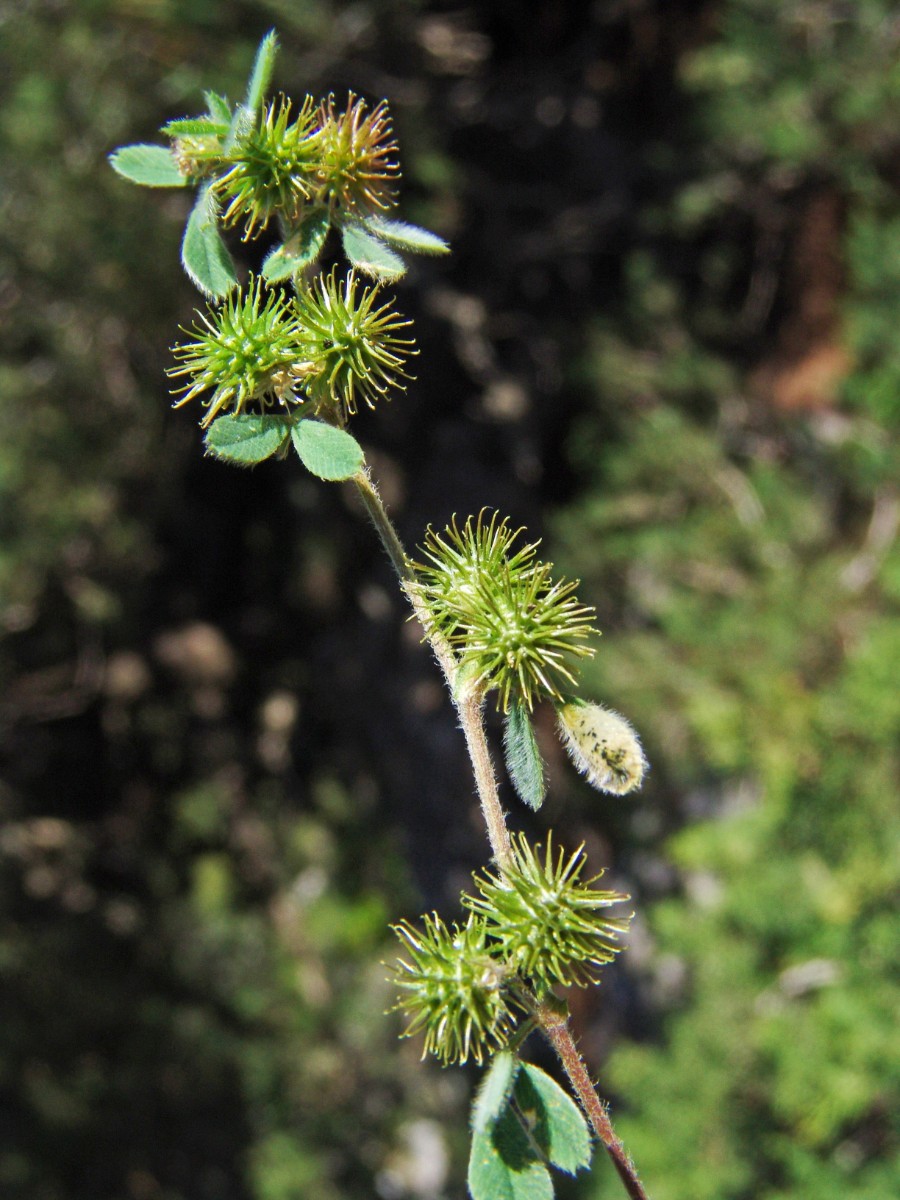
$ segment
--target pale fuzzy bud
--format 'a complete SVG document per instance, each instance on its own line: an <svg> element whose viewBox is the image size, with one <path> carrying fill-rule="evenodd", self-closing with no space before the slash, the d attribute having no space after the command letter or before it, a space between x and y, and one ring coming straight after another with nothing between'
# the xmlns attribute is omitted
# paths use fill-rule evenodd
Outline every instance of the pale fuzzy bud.
<svg viewBox="0 0 900 1200"><path fill-rule="evenodd" d="M628 793L640 786L648 764L637 734L627 720L617 713L598 704L589 704L579 701L573 701L557 708L560 732L571 759L592 785L602 791L619 795Z"/></svg>

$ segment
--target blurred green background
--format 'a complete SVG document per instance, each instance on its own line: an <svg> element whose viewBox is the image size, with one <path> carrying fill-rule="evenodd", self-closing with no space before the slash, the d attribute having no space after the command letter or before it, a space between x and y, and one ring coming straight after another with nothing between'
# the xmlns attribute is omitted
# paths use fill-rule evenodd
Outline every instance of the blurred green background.
<svg viewBox="0 0 900 1200"><path fill-rule="evenodd" d="M450 238L453 259L420 262L397 290L423 350L408 394L355 424L405 538L489 504L527 525L598 612L604 635L584 690L626 713L643 733L653 773L637 800L598 799L564 763L547 712L538 718L553 785L544 811L511 819L538 838L551 824L635 898L632 944L598 990L571 997L581 1044L654 1200L887 1200L900 1195L900 822L897 799L900 716L900 350L900 21L890 0L708 0L569 3L274 0L9 0L0 14L0 1194L12 1200L456 1200L465 1195L466 1107L478 1073L420 1065L415 1043L399 1042L382 961L395 955L387 923L438 905L447 918L486 850L455 719L351 494L279 463L244 472L203 459L195 411L169 411L167 351L198 303L177 262L188 197L128 187L105 164L117 144L153 140L162 121L198 111L202 87L238 96L260 35L275 24L283 41L275 82L289 94L355 91L391 103L405 171L401 214ZM591 1178L563 1186L565 1198L613 1200L621 1186L600 1154Z"/></svg>

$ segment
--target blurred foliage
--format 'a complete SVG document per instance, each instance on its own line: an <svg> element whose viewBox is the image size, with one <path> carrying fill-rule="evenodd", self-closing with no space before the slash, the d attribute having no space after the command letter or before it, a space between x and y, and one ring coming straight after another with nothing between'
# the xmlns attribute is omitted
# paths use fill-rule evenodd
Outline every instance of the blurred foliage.
<svg viewBox="0 0 900 1200"><path fill-rule="evenodd" d="M556 757L547 814L633 894L638 917L629 949L598 997L575 997L584 1043L654 1200L891 1200L900 1191L897 768L900 576L898 474L900 270L897 19L888 0L788 5L762 0L535 7L531 23L511 1L473 8L399 0L306 4L32 0L0 14L0 303L4 331L0 397L0 1190L14 1200L331 1200L462 1195L467 1075L423 1069L385 1011L386 924L432 903L448 909L485 853L458 731L365 527L339 494L267 466L243 473L202 460L193 422L169 411L166 351L197 302L177 263L186 199L129 189L105 165L106 152L196 108L202 87L238 93L261 33L276 23L284 45L276 83L287 91L348 89L391 102L403 159L405 216L452 238L453 261L416 274L401 298L423 344L411 393L359 427L408 541L457 513L498 505L534 527L548 509L553 553L605 630L587 687L636 723L653 769L636 801L598 801ZM615 1197L621 1185L601 1161L577 1195Z"/></svg>
<svg viewBox="0 0 900 1200"><path fill-rule="evenodd" d="M156 1200L251 1197L267 1200L369 1194L372 1177L403 1178L404 1123L466 1106L464 1081L428 1081L411 1046L398 1049L382 958L394 953L388 922L415 903L393 835L372 819L377 786L337 748L344 776L331 775L315 712L303 715L301 784L289 764L307 679L302 647L316 637L323 596L340 594L341 539L317 547L298 530L297 551L273 567L266 525L273 506L288 531L322 502L307 490L274 496L262 474L213 501L193 432L171 419L164 372L175 331L197 301L178 264L178 242L185 215L180 197L154 203L117 180L105 160L110 149L195 106L202 86L241 90L260 34L276 16L301 78L318 77L372 35L372 9L274 5L83 3L65 9L48 1L0 17L4 69L0 297L6 318L0 385L0 591L3 781L0 787L0 1188L5 1196L44 1200L101 1196ZM252 676L244 665L258 639L280 647ZM387 39L399 5L380 5Z"/></svg>
<svg viewBox="0 0 900 1200"><path fill-rule="evenodd" d="M691 121L658 153L672 190L646 213L651 241L635 248L624 264L624 304L596 319L584 379L595 388L596 413L580 417L571 448L583 477L582 496L554 520L564 560L598 594L609 635L587 673L599 698L614 701L643 730L656 772L633 820L636 861L653 908L636 901L648 924L639 949L646 1005L656 1012L656 1032L614 1052L607 1076L622 1098L619 1128L656 1200L823 1197L887 1200L900 1190L900 1041L896 1029L900 823L897 813L900 635L896 606L898 503L896 306L897 302L898 30L889 4L782 6L759 0L739 0L716 7L715 39L681 57L678 77L693 100ZM665 832L670 874L661 879L653 857ZM614 1197L617 1183L605 1179L584 1194Z"/></svg>

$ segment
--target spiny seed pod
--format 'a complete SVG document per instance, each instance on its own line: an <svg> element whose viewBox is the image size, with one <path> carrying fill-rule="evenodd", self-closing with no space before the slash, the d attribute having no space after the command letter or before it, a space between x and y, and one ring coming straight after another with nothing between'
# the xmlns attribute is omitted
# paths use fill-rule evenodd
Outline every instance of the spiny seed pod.
<svg viewBox="0 0 900 1200"><path fill-rule="evenodd" d="M618 892L597 890L590 887L600 876L584 882L579 879L587 860L582 847L567 858L561 848L555 858L549 835L543 858L539 846L532 848L523 836L513 839L514 863L501 873L475 877L480 897L463 896L463 904L483 921L491 938L496 940L505 961L520 975L541 990L558 984L583 986L598 981L599 969L613 959L622 947L617 944L619 936L627 930L630 918L608 918L602 914L609 907L629 899Z"/></svg>
<svg viewBox="0 0 900 1200"><path fill-rule="evenodd" d="M535 543L512 552L512 544L520 531L511 532L505 519L498 523L495 517L485 526L483 511L475 523L470 517L461 531L455 522L440 535L429 530L424 551L430 561L417 567L424 595L434 621L459 654L460 673L485 691L498 690L498 706L508 713L511 697L519 700L530 710L539 698L561 698L560 689L575 681L571 658L592 656L594 649L582 643L596 631L591 621L595 610L580 604L574 594L577 582L552 581L550 564L535 560Z"/></svg>
<svg viewBox="0 0 900 1200"><path fill-rule="evenodd" d="M296 121L290 122L291 103L283 97L265 107L257 124L238 137L234 146L224 158L228 169L214 182L214 192L224 204L223 222L228 226L246 218L244 241L265 227L272 216L278 213L289 222L295 221L304 202L310 194L309 176L318 160L318 135L315 131L314 101L307 95Z"/></svg>
<svg viewBox="0 0 900 1200"><path fill-rule="evenodd" d="M505 1043L514 1026L505 986L506 969L490 953L483 923L471 916L464 926L447 927L436 913L424 918L424 929L417 929L405 922L393 927L412 961L399 960L394 980L404 993L396 1007L410 1019L403 1036L424 1032L425 1044L423 1055L431 1053L444 1063L465 1062L470 1057L480 1064L485 1054Z"/></svg>
<svg viewBox="0 0 900 1200"><path fill-rule="evenodd" d="M398 332L412 325L394 310L390 301L376 306L380 293L379 286L361 287L353 271L340 283L334 271L319 279L317 289L302 293L296 300L296 311L303 330L303 361L297 369L303 374L303 389L319 410L331 409L343 424L356 411L359 398L371 408L393 388L402 388L401 378L410 378L405 369L406 359L415 352L413 339L399 336Z"/></svg>
<svg viewBox="0 0 900 1200"><path fill-rule="evenodd" d="M514 576L523 574L532 569L538 543L526 544L511 554L512 544L523 530L511 530L506 516L501 520L495 510L487 521L487 509L482 509L476 518L469 516L460 531L455 514L443 533L437 533L429 526L422 550L430 562L419 567L435 623L444 633L452 633L459 624L464 623L477 595L477 583L482 576L495 574L502 570Z"/></svg>
<svg viewBox="0 0 900 1200"><path fill-rule="evenodd" d="M316 179L318 187L317 200L356 215L388 210L396 204L395 182L399 179L400 170L388 107L383 100L369 113L365 103L351 92L348 96L346 111L338 113L331 95L319 107L318 160Z"/></svg>
<svg viewBox="0 0 900 1200"><path fill-rule="evenodd" d="M599 704L589 704L580 700L573 700L556 708L562 739L573 762L593 786L602 791L618 795L627 794L640 786L648 765L637 733L626 719L619 714Z"/></svg>
<svg viewBox="0 0 900 1200"><path fill-rule="evenodd" d="M293 390L297 381L292 369L301 357L302 332L288 298L271 291L265 298L261 280L251 278L251 285L242 293L234 294L219 308L200 315L202 325L184 331L194 335L194 340L174 346L173 353L180 364L166 372L172 377L189 376L189 381L181 390L185 393L174 403L176 408L209 390L212 395L203 402L208 411L200 425L207 427L218 414L231 410L238 414L254 401L266 407L274 403L298 402Z"/></svg>

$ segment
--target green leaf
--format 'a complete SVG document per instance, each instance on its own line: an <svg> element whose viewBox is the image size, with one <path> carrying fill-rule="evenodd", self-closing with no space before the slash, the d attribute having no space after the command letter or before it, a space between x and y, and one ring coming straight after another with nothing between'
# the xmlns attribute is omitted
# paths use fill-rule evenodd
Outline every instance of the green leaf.
<svg viewBox="0 0 900 1200"><path fill-rule="evenodd" d="M350 478L359 471L364 462L364 453L354 438L347 432L317 420L303 419L292 426L291 433L294 446L303 464L311 473L324 480L335 481Z"/></svg>
<svg viewBox="0 0 900 1200"><path fill-rule="evenodd" d="M500 1051L495 1056L479 1088L472 1108L471 1125L473 1132L477 1134L485 1131L496 1122L507 1103L517 1074L521 1064L520 1060L509 1051Z"/></svg>
<svg viewBox="0 0 900 1200"><path fill-rule="evenodd" d="M190 179L180 172L175 157L168 147L145 144L135 144L117 149L109 157L110 164L117 173L130 181L144 186L165 187L184 187L190 184Z"/></svg>
<svg viewBox="0 0 900 1200"><path fill-rule="evenodd" d="M525 705L520 702L513 702L506 718L504 733L504 748L506 765L510 778L519 797L533 810L539 809L546 795L546 785L543 762L534 733L530 716Z"/></svg>
<svg viewBox="0 0 900 1200"><path fill-rule="evenodd" d="M342 236L344 250L351 264L367 275L389 281L397 280L405 274L406 266L402 258L383 242L372 234L361 224L353 222L343 227Z"/></svg>
<svg viewBox="0 0 900 1200"><path fill-rule="evenodd" d="M260 43L249 80L243 107L254 115L259 110L270 82L278 47L277 35L274 29L266 34Z"/></svg>
<svg viewBox="0 0 900 1200"><path fill-rule="evenodd" d="M305 215L299 227L286 241L283 245L275 248L267 256L262 266L262 276L271 283L284 280L316 261L324 246L330 224L328 209L316 208Z"/></svg>
<svg viewBox="0 0 900 1200"><path fill-rule="evenodd" d="M238 284L231 258L217 230L217 214L214 199L207 184L200 191L187 223L181 251L182 263L188 275L199 289L210 297L223 297Z"/></svg>
<svg viewBox="0 0 900 1200"><path fill-rule="evenodd" d="M281 416L258 414L233 414L220 417L213 421L207 432L205 442L208 452L218 458L244 465L252 465L268 458L282 448L290 433L290 422Z"/></svg>
<svg viewBox="0 0 900 1200"><path fill-rule="evenodd" d="M573 1174L589 1165L591 1157L591 1138L585 1118L575 1102L557 1083L538 1067L525 1063L515 1082L514 1091L515 1101L534 1139L551 1164L563 1171Z"/></svg>
<svg viewBox="0 0 900 1200"><path fill-rule="evenodd" d="M468 1186L472 1200L553 1200L553 1187L549 1172L519 1120L507 1105L494 1125L483 1132L473 1134L468 1173Z"/></svg>
<svg viewBox="0 0 900 1200"><path fill-rule="evenodd" d="M162 133L171 137L186 135L202 136L207 135L224 136L228 133L229 124L220 122L209 118L185 118L170 121L160 129Z"/></svg>
<svg viewBox="0 0 900 1200"><path fill-rule="evenodd" d="M250 132L254 123L254 113L246 108L241 104L237 104L233 112L228 133L223 144L223 152L232 151L239 139Z"/></svg>
<svg viewBox="0 0 900 1200"><path fill-rule="evenodd" d="M232 115L231 108L226 98L211 91L205 91L204 95L209 115L214 121L223 123L226 127L230 125Z"/></svg>
<svg viewBox="0 0 900 1200"><path fill-rule="evenodd" d="M414 252L438 255L450 253L450 247L446 241L429 231L409 223L389 220L381 217L371 217L364 222L365 226L371 233L389 243Z"/></svg>
<svg viewBox="0 0 900 1200"><path fill-rule="evenodd" d="M496 1056L478 1092L472 1111L473 1139L469 1164L468 1181L472 1200L552 1200L553 1184L546 1163L572 1174L589 1165L591 1154L590 1134L584 1118L573 1100L548 1076L536 1066L521 1063L511 1052L503 1051Z"/></svg>

